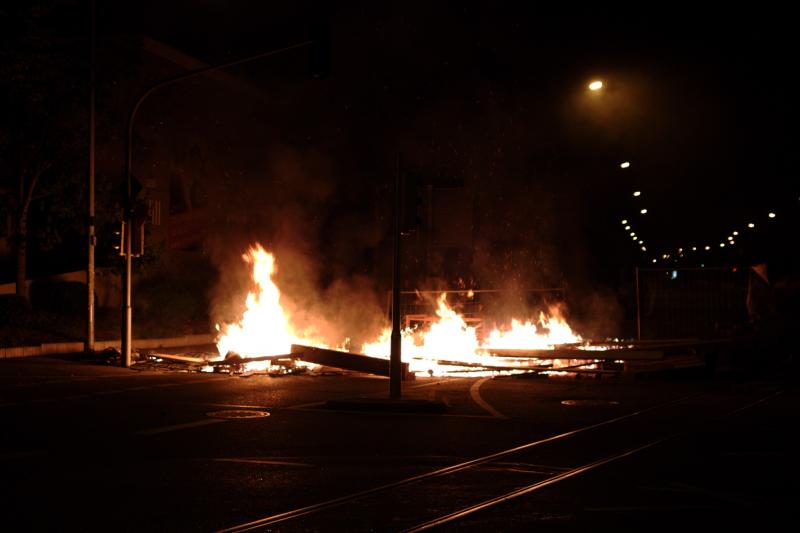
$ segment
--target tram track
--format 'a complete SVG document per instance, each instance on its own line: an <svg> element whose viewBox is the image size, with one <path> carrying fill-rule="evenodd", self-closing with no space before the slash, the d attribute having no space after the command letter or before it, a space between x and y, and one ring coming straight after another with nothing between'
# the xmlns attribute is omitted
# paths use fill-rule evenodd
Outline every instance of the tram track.
<svg viewBox="0 0 800 533"><path fill-rule="evenodd" d="M275 524L284 523L317 514L371 498L378 495L413 485L469 471L490 463L532 450L536 448L586 434L593 431L636 419L648 414L687 402L705 395L701 392L684 396L602 421L557 434L443 468L421 474L310 505L275 514L220 530L220 532L230 532L251 531ZM664 438L619 453L611 454L599 460L591 461L576 468L571 468L558 474L536 482L541 488L569 478L607 463L647 448L660 442Z"/></svg>

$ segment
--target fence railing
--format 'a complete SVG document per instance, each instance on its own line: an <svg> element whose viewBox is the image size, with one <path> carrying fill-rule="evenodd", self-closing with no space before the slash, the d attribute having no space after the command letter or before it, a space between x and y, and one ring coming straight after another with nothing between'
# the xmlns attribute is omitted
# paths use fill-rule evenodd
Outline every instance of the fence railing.
<svg viewBox="0 0 800 533"><path fill-rule="evenodd" d="M464 318L465 322L475 325L481 324L487 312L511 305L530 310L542 309L551 304L565 301L565 288L541 288L543 289L507 290L486 289L474 290L400 291L400 310L401 326L407 327L420 323L436 320L437 301L442 294L446 294L448 306L457 310ZM391 319L391 308L392 294L390 290L387 295L386 314L388 319Z"/></svg>
<svg viewBox="0 0 800 533"><path fill-rule="evenodd" d="M727 268L637 268L636 273L636 291L637 335L639 339L700 338L717 338L729 336L735 328L747 322L747 297L749 273L747 269Z"/></svg>

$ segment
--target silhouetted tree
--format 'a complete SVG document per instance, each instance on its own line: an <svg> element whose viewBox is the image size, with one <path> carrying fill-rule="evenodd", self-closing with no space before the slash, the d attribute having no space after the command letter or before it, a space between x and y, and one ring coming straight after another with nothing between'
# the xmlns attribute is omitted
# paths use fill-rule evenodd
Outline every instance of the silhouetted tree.
<svg viewBox="0 0 800 533"><path fill-rule="evenodd" d="M0 169L3 184L0 188L0 208L11 221L11 242L16 258L16 294L27 298L26 275L31 213L39 202L46 202L45 216L37 226L36 236L39 247L46 249L62 238L64 232L80 224L80 198L83 194L81 166L85 151L85 112L78 103L85 93L88 62L87 38L74 28L75 19L89 19L86 4L71 1L33 3L0 7L0 96L4 109L0 116Z"/></svg>

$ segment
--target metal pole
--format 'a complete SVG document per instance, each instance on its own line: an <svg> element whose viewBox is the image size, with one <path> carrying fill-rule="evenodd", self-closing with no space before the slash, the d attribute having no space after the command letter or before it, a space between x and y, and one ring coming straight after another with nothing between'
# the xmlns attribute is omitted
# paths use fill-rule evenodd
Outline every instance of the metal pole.
<svg viewBox="0 0 800 533"><path fill-rule="evenodd" d="M125 156L126 196L123 208L123 241L125 260L123 269L122 286L121 341L121 366L128 368L131 364L132 342L132 285L131 281L132 269L132 223L133 199L131 198L132 188L131 163L131 134L136 107L129 118Z"/></svg>
<svg viewBox="0 0 800 533"><path fill-rule="evenodd" d="M637 340L641 340L641 321L640 298L639 268L638 265L635 269L635 282L636 304L636 320Z"/></svg>
<svg viewBox="0 0 800 533"><path fill-rule="evenodd" d="M400 225L401 211L401 157L398 153L395 180L394 215L393 240L393 270L392 293L392 323L390 369L390 398L397 399L401 398L401 343L400 320L400 251L401 229Z"/></svg>
<svg viewBox="0 0 800 533"><path fill-rule="evenodd" d="M132 189L131 160L133 127L137 112L143 101L154 91L170 84L217 70L257 60L313 44L314 41L306 41L223 64L204 67L177 75L158 82L151 86L141 94L132 107L128 119L125 146L125 176L127 195L127 199L123 215L123 219L125 223L124 234L124 246L125 264L123 272L122 288L121 353L121 365L129 368L131 361L132 323L131 286L132 256L131 250L133 201L131 197Z"/></svg>
<svg viewBox="0 0 800 533"><path fill-rule="evenodd" d="M94 353L95 331L95 308L94 304L95 284L95 247L96 243L95 230L95 111L96 59L95 55L96 21L96 1L92 0L91 5L91 11L90 94L89 125L89 171L87 227L88 249L86 282L87 288L87 313L86 336L84 348L85 353Z"/></svg>

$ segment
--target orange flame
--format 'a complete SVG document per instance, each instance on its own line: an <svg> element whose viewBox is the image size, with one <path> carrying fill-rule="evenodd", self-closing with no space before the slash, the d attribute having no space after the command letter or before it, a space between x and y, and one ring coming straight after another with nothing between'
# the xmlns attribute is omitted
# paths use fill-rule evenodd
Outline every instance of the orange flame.
<svg viewBox="0 0 800 533"><path fill-rule="evenodd" d="M470 370L470 375L492 375L492 368L518 368L523 372L526 367L546 365L556 368L577 364L575 360L541 359L523 359L490 355L492 349L544 350L553 349L556 345L581 342L581 337L574 333L556 308L549 309L550 316L540 313L538 323L513 319L508 328L496 328L479 337L478 328L468 325L463 316L450 307L446 300L446 293L442 293L437 300L436 319L428 327L421 329L404 329L401 336L403 360L409 363L410 372L423 372L432 375L444 375ZM292 344L327 347L319 335L313 330L298 331L282 303L283 297L274 280L277 269L275 256L256 243L242 256L245 262L251 265L254 290L247 294L245 310L239 322L215 326L219 333L216 343L221 358L231 352L246 357L290 354ZM362 346L361 354L389 358L391 330L386 328L375 341ZM247 370L259 370L269 367L269 362L248 362Z"/></svg>
<svg viewBox="0 0 800 533"><path fill-rule="evenodd" d="M292 344L307 344L324 347L324 343L316 338L313 331L297 332L294 328L288 315L281 304L281 294L272 277L278 272L274 255L266 251L259 243L242 256L245 262L252 264L252 279L255 285L255 292L249 292L246 301L246 308L239 323L216 325L219 335L216 342L219 355L224 356L230 352L245 356L261 356L290 354ZM259 367L266 368L270 364L264 361ZM254 371L253 363L249 363L248 368Z"/></svg>

